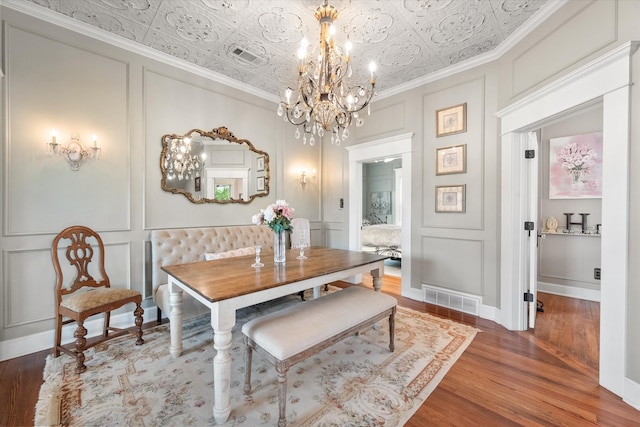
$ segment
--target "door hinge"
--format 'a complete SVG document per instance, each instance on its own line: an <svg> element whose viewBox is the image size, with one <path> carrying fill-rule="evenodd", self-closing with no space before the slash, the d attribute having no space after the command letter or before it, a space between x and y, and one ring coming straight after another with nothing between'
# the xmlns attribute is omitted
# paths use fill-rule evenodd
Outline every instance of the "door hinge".
<svg viewBox="0 0 640 427"><path fill-rule="evenodd" d="M531 159L535 158L535 150L531 149L532 150L525 150L525 159Z"/></svg>
<svg viewBox="0 0 640 427"><path fill-rule="evenodd" d="M533 294L529 292L525 292L524 295L524 301L527 302L532 302L534 301L533 296Z"/></svg>
<svg viewBox="0 0 640 427"><path fill-rule="evenodd" d="M530 237L531 235L531 231L534 230L534 222L530 221L525 221L524 224L524 229L526 232L527 230Z"/></svg>

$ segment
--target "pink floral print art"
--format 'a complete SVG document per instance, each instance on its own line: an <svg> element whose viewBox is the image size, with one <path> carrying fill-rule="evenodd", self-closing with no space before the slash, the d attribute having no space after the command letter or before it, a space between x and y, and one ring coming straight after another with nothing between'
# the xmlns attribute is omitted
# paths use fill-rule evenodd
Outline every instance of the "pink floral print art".
<svg viewBox="0 0 640 427"><path fill-rule="evenodd" d="M598 132L550 139L549 188L549 199L586 198L602 198L602 133Z"/></svg>

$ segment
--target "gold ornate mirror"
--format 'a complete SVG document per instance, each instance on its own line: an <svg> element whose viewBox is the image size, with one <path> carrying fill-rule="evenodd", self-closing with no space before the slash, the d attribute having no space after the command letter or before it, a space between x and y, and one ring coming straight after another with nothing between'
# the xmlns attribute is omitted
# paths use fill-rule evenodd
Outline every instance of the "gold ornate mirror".
<svg viewBox="0 0 640 427"><path fill-rule="evenodd" d="M249 203L257 197L269 195L270 172L269 154L256 148L249 140L236 138L225 126L208 131L194 129L183 135L169 134L163 136L160 163L162 177L161 184L163 190L185 196L193 203Z"/></svg>

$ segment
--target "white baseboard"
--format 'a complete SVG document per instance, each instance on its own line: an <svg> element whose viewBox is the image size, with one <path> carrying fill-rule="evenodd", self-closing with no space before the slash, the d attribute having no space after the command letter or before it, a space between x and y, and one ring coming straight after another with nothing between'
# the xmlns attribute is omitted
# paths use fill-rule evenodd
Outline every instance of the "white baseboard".
<svg viewBox="0 0 640 427"><path fill-rule="evenodd" d="M591 301L600 302L600 291L581 288L544 282L538 282L538 291L552 294Z"/></svg>
<svg viewBox="0 0 640 427"><path fill-rule="evenodd" d="M0 342L0 361L2 361L52 348L54 340L54 329L51 330ZM134 319L131 313L121 313L123 314L112 315L110 320L111 326L119 328L126 328L135 326ZM100 315L93 319L85 322L85 326L88 330L87 337L96 336L102 333L103 321L103 317ZM62 343L72 342L74 338L73 334L76 328L75 323L63 326L62 337ZM145 323L156 319L156 306L151 307L146 307L143 319Z"/></svg>
<svg viewBox="0 0 640 427"><path fill-rule="evenodd" d="M623 397L623 401L636 409L640 411L640 384L637 383L628 378L625 378Z"/></svg>

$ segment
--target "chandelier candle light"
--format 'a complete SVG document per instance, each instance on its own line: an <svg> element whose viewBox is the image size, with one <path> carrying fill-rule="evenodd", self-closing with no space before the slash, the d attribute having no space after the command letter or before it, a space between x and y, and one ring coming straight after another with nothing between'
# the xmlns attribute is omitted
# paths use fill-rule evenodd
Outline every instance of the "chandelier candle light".
<svg viewBox="0 0 640 427"><path fill-rule="evenodd" d="M191 145L191 138L187 137L178 137L169 140L169 146L165 158L163 159L164 167L167 172L167 179L172 180L177 178L179 181L186 180L190 180L193 176L198 177L206 159L206 155L203 151L200 155L192 154Z"/></svg>
<svg viewBox="0 0 640 427"><path fill-rule="evenodd" d="M294 211L285 200L277 200L275 203L270 205L265 209L256 214L252 218L252 223L259 225L267 224L274 232L274 263L286 263L286 250L285 252L286 233L291 233L293 229L291 222L293 218Z"/></svg>
<svg viewBox="0 0 640 427"><path fill-rule="evenodd" d="M333 24L338 16L338 10L325 1L316 11L315 16L320 24L320 43L316 63L313 58L307 58L307 52L310 47L306 38L303 39L298 54L298 88L294 95L294 90L288 86L284 92L284 97L278 106L277 113L287 121L296 126L295 137L300 138L300 127L304 133L303 144L307 144L307 136L310 145L315 145L315 136L322 138L326 133L331 132L331 143L337 145L350 136L348 128L354 120L357 127L363 126L364 120L359 116L359 112L368 106L374 94L375 80L375 63L370 63L370 87L351 85L345 80L351 77L352 71L350 58L351 42L346 43L344 49L337 46L334 38L335 28Z"/></svg>

